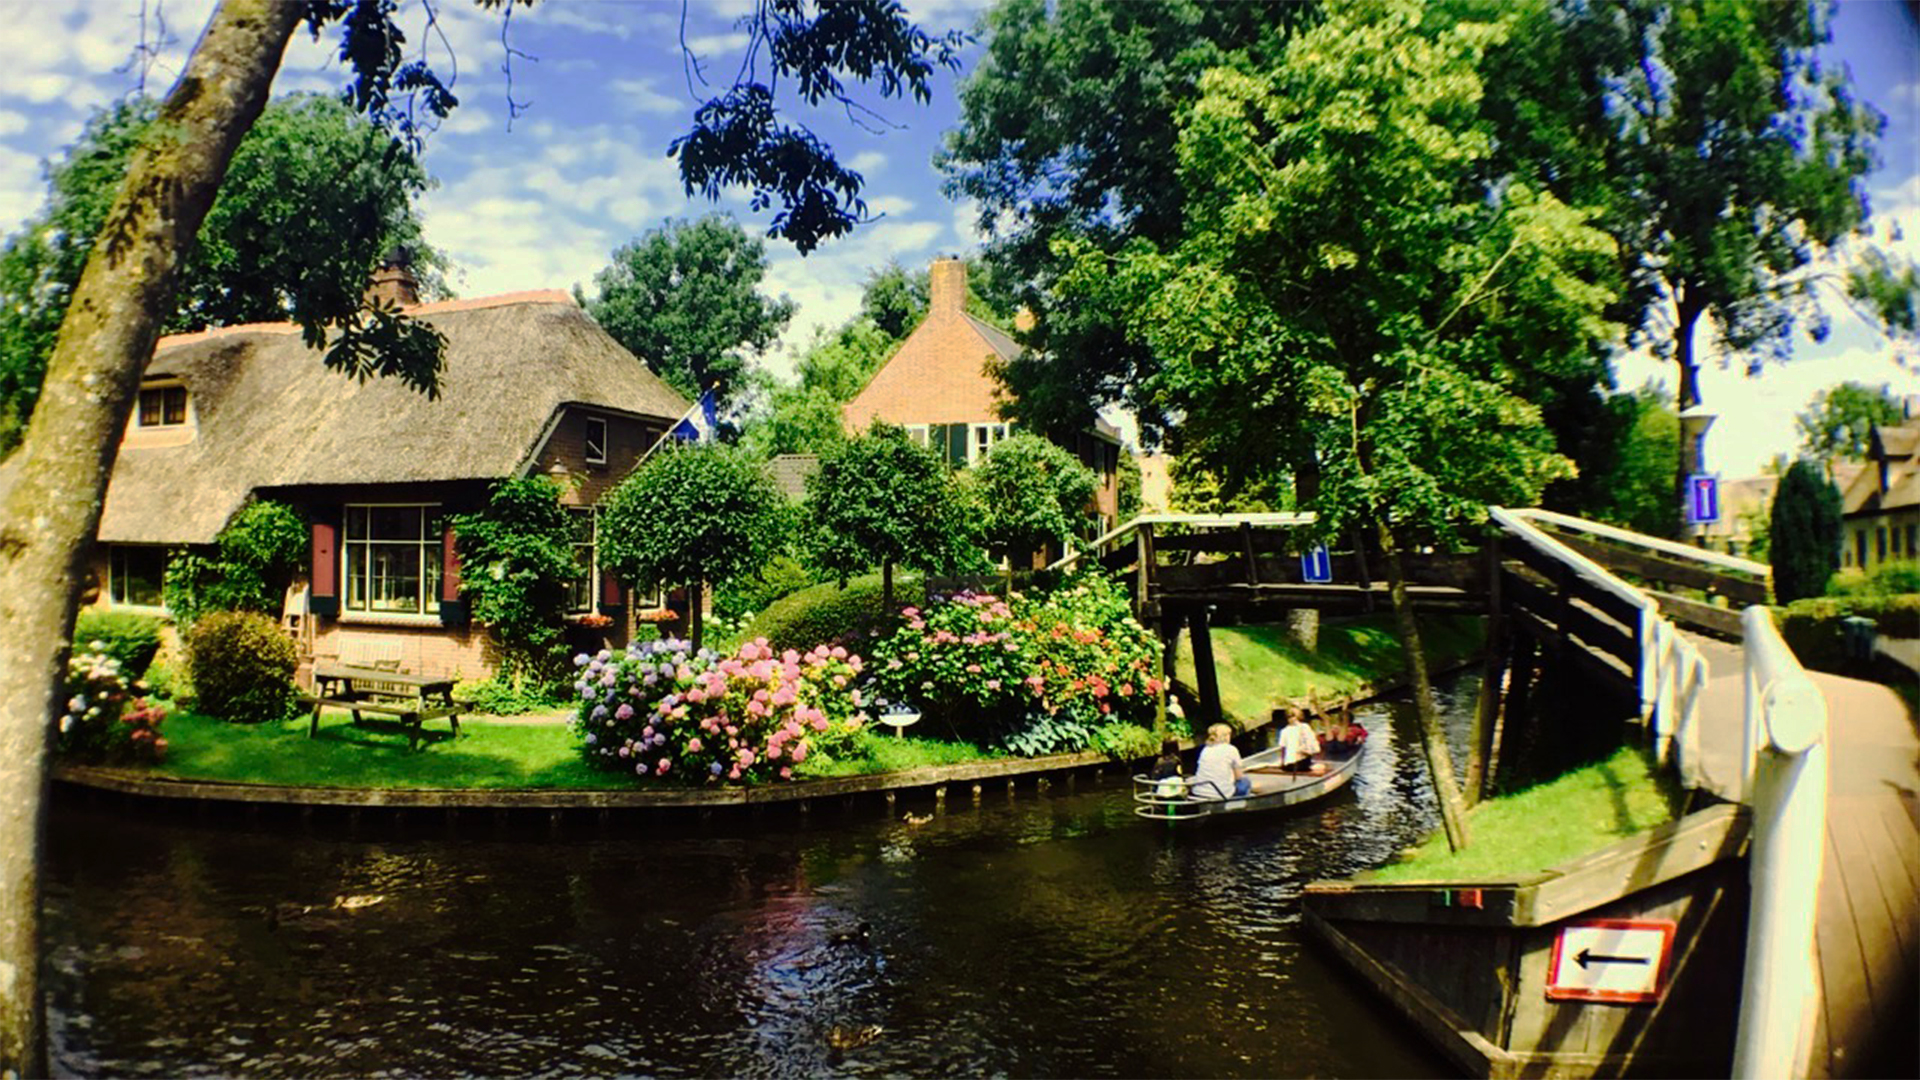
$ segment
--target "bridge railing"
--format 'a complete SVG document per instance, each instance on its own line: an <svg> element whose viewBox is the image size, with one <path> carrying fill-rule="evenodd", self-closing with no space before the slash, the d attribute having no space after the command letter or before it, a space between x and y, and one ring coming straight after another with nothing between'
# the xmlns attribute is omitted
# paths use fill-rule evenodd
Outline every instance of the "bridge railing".
<svg viewBox="0 0 1920 1080"><path fill-rule="evenodd" d="M1655 599L1563 541L1539 528L1531 519L1547 512L1488 508L1492 521L1509 536L1565 566L1576 582L1630 606L1639 615L1635 638L1640 650L1636 676L1642 720L1649 725L1659 762L1675 766L1684 786L1700 787L1705 776L1699 742L1699 708L1707 677L1707 666L1697 647L1665 617Z"/></svg>
<svg viewBox="0 0 1920 1080"><path fill-rule="evenodd" d="M1818 889L1824 858L1828 779L1827 742L1828 716L1825 700L1780 635L1768 608L1753 605L1745 610L1744 802L1751 807L1750 903L1744 985L1732 1076L1805 1075L1819 994L1814 952Z"/></svg>

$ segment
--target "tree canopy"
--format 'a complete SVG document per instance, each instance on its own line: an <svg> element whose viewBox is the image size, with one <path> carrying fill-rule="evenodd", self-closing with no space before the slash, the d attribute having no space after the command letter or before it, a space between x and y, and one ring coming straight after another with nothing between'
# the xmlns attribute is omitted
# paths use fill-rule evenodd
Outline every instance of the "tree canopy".
<svg viewBox="0 0 1920 1080"><path fill-rule="evenodd" d="M1014 556L1029 555L1083 534L1098 483L1094 473L1064 449L1031 432L1019 432L995 444L985 458L972 469L981 515L980 529L987 543Z"/></svg>
<svg viewBox="0 0 1920 1080"><path fill-rule="evenodd" d="M744 449L717 443L687 445L671 443L652 454L603 502L598 527L598 557L602 566L641 589L728 582L756 570L777 547L777 532L784 520L784 500L760 461ZM699 604L693 603L693 633L697 642L700 631Z"/></svg>
<svg viewBox="0 0 1920 1080"><path fill-rule="evenodd" d="M455 516L452 521L463 572L460 588L471 604L470 615L492 633L503 649L503 676L516 682L528 676L549 681L562 672L563 618L567 611L569 584L583 572L573 555L573 524L569 511L559 503L560 487L545 476L506 479L494 484L484 509Z"/></svg>
<svg viewBox="0 0 1920 1080"><path fill-rule="evenodd" d="M821 457L819 471L808 479L804 515L810 559L821 570L844 579L877 566L883 571L883 602L891 609L892 570L895 564L929 573L956 573L981 563L962 497L946 463L930 449L913 443L901 427L879 423Z"/></svg>
<svg viewBox="0 0 1920 1080"><path fill-rule="evenodd" d="M1803 598L1824 595L1830 578L1838 568L1843 537L1842 496L1817 465L1803 458L1790 466L1780 484L1771 510L1768 532L1775 601L1785 604Z"/></svg>
<svg viewBox="0 0 1920 1080"><path fill-rule="evenodd" d="M1801 448L1817 461L1829 463L1837 459L1862 459L1866 456L1873 426L1898 424L1906 417L1903 403L1892 394L1888 386L1873 387L1849 380L1820 392L1808 408L1795 416L1795 426L1801 437Z"/></svg>
<svg viewBox="0 0 1920 1080"><path fill-rule="evenodd" d="M441 255L423 243L416 201L433 183L413 153L331 97L296 95L270 102L237 150L221 190L183 264L180 289L162 324L170 332L357 310L367 276L389 251L408 249L429 298L444 292ZM58 327L135 149L153 125L159 106L148 98L131 98L95 113L63 161L50 167L47 203L0 252L0 453L17 444L34 409Z"/></svg>
<svg viewBox="0 0 1920 1080"><path fill-rule="evenodd" d="M796 305L786 298L767 298L759 290L768 266L764 241L750 235L729 215L715 212L692 221L672 220L613 251L611 264L595 276L596 295L586 303L587 310L606 331L676 389L691 399L712 388L720 402L729 403L737 392L746 362L745 351L765 349L784 328Z"/></svg>

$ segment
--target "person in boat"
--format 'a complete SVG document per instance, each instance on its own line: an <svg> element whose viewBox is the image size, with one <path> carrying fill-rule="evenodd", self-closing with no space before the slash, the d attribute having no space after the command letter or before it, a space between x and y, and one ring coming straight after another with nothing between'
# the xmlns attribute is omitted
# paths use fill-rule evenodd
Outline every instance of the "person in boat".
<svg viewBox="0 0 1920 1080"><path fill-rule="evenodd" d="M1294 708L1289 710L1288 723L1280 735L1281 767L1284 772L1307 773L1315 771L1313 755L1320 753L1322 748L1312 728L1307 722L1302 710Z"/></svg>
<svg viewBox="0 0 1920 1080"><path fill-rule="evenodd" d="M1208 728L1207 742L1200 752L1194 776L1188 785L1189 795L1201 799L1223 799L1249 795L1252 783L1245 773L1240 753L1231 743L1232 730L1226 723L1215 723Z"/></svg>
<svg viewBox="0 0 1920 1080"><path fill-rule="evenodd" d="M1177 739L1163 739L1160 756L1156 760L1149 774L1150 779L1156 781L1172 778L1179 778L1182 770Z"/></svg>

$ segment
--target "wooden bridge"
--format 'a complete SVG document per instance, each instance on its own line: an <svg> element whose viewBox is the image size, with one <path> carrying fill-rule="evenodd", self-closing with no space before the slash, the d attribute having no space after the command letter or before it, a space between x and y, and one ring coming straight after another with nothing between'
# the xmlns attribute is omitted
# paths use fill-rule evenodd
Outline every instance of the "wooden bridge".
<svg viewBox="0 0 1920 1080"><path fill-rule="evenodd" d="M1478 613L1488 618L1488 684L1523 698L1541 670L1579 670L1593 688L1634 705L1659 758L1701 797L1751 808L1751 912L1734 1075L1854 1076L1910 1066L1920 960L1920 744L1908 707L1886 686L1803 671L1772 626L1767 566L1546 511L1492 509L1487 536L1476 552L1403 554L1409 596L1416 611ZM1359 543L1329 553L1327 581L1309 582L1301 553L1311 514L1153 515L1134 519L1059 565L1090 557L1131 581L1137 612L1165 641L1169 678L1174 643L1183 627L1191 636L1203 720L1220 715L1209 628L1215 620L1278 621L1289 610L1356 613L1388 609L1389 597L1379 562ZM1478 725L1496 761L1500 724ZM1501 694L1482 695L1482 709L1500 709Z"/></svg>

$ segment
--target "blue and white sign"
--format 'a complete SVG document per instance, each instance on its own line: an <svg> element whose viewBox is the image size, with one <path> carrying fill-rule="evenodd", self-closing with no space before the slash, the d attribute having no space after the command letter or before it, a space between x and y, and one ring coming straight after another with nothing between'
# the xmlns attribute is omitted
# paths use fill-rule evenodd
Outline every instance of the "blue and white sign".
<svg viewBox="0 0 1920 1080"><path fill-rule="evenodd" d="M1330 554L1325 544L1320 544L1300 556L1302 576L1305 582L1311 584L1327 584L1333 581Z"/></svg>
<svg viewBox="0 0 1920 1080"><path fill-rule="evenodd" d="M1687 498L1688 523L1697 525L1717 523L1720 519L1720 510L1718 494L1717 477L1709 474L1696 474L1688 477Z"/></svg>

